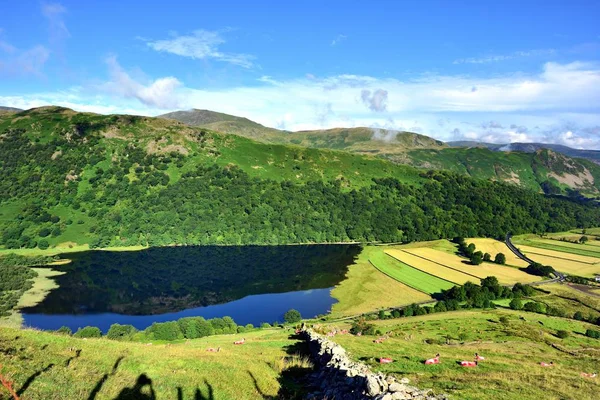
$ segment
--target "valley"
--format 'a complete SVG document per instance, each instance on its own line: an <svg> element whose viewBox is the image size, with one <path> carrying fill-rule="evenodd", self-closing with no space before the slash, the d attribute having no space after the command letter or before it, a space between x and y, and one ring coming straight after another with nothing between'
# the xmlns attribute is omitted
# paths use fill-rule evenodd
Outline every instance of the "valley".
<svg viewBox="0 0 600 400"><path fill-rule="evenodd" d="M324 333L350 330L354 334L332 336L354 358L370 367L459 398L485 398L501 392L508 398L531 398L550 392L557 396L574 391L585 398L593 388L578 385L600 347L593 336L600 316L593 279L600 271L600 247L595 244L600 215L596 204L578 197L542 194L540 182L551 174L589 174L571 160L551 153L499 153L507 166L481 150L453 149L407 133L397 137L403 143L384 156L366 146L375 145L366 130L303 133L299 143L279 143L273 138L219 132L206 113L202 128L156 118L78 113L64 108L50 107L0 115L3 178L0 202L0 272L11 279L1 287L0 374L13 383L22 398L115 398L131 390L163 397L236 398L301 398L315 389L305 379L315 367L301 339L293 333L300 323L287 314L296 309L305 323ZM524 362L537 378L563 382L524 393L511 367ZM474 371L460 369L453 361L474 352L499 355ZM514 245L543 268L532 267L512 253L501 239L512 231ZM539 361L526 361L526 350L555 360L557 369L537 371ZM393 159L409 155L440 164L426 171ZM423 369L421 358L438 353L449 359L440 369ZM569 282L559 282L551 268L569 276ZM377 362L384 354L394 360L385 366ZM20 368L24 356L30 361L27 368ZM92 371L89 379L82 379L82 371ZM60 390L49 382L64 382ZM388 332L389 339L373 344ZM157 359L171 360L156 367ZM508 182L516 174L521 182Z"/></svg>

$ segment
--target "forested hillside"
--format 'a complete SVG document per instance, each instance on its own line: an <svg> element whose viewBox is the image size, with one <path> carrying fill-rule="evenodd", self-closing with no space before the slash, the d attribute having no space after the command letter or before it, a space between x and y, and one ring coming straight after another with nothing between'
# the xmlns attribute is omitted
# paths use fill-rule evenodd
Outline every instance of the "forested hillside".
<svg viewBox="0 0 600 400"><path fill-rule="evenodd" d="M425 172L379 159L341 152L259 143L238 136L221 134L161 119L126 116L106 116L79 113L51 106L0 117L0 216L1 246L10 248L29 247L45 248L63 242L88 243L93 247L128 245L292 243L353 241L407 241L454 237L501 236L508 231L515 233L565 230L574 226L600 224L600 208L563 199L546 197L513 185L474 179L449 172Z"/></svg>
<svg viewBox="0 0 600 400"><path fill-rule="evenodd" d="M248 119L206 110L190 110L165 114L160 117L176 120L192 126L203 127L215 131L247 137L267 143L292 144L304 147L341 150L361 154L367 154L390 160L398 164L405 164L424 169L439 169L448 170L478 178L507 182L536 191L543 191L550 194L578 195L582 193L589 197L597 197L600 193L600 166L590 161L570 157L577 156L588 157L592 152L586 153L578 150L564 151L568 147L549 145L550 151L539 146L530 148L514 145L517 151L522 149L528 151L506 153L497 151L501 145L482 144L480 148L473 148L467 143L466 147L448 148L446 144L427 136L414 133L362 127L290 132L266 127Z"/></svg>

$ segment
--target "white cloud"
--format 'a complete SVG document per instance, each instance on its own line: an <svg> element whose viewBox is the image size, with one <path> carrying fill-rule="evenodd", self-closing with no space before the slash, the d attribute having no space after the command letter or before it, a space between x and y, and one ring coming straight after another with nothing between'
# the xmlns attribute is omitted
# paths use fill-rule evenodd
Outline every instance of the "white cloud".
<svg viewBox="0 0 600 400"><path fill-rule="evenodd" d="M173 77L166 77L155 80L145 85L133 79L119 64L116 57L109 57L106 61L108 67L111 80L102 86L103 90L117 96L121 96L127 98L134 98L138 100L142 103L149 106L164 109L175 108L180 106L180 101L176 91L182 85L180 81Z"/></svg>
<svg viewBox="0 0 600 400"><path fill-rule="evenodd" d="M557 50L551 49L539 49L541 50L518 51L510 54L498 55L492 55L480 57L473 57L454 60L453 64L480 64L497 62L509 60L517 58L525 57L538 56L547 56L555 54Z"/></svg>
<svg viewBox="0 0 600 400"><path fill-rule="evenodd" d="M43 68L50 56L50 52L46 47L39 45L35 46L30 49L22 51L14 47L7 43L0 43L0 48L4 49L9 56L5 58L0 58L0 75L17 76L34 75L39 77L43 77Z"/></svg>
<svg viewBox="0 0 600 400"><path fill-rule="evenodd" d="M272 77L262 77L254 85L212 89L190 88L172 76L155 79L133 77L112 58L108 62L111 80L100 86L100 95L91 88L68 100L77 109L89 106L101 111L101 107L117 111L137 114L156 115L168 110L197 108L206 109L247 117L267 126L291 130L322 129L336 127L367 126L387 130L415 129L424 134L443 140L471 139L499 143L515 141L535 141L567 144L576 147L600 148L600 131L594 127L600 127L600 65L582 63L560 64L547 62L538 73L533 75L514 74L502 77L480 78L461 76L427 76L411 80L385 79L347 74L322 78L313 76L287 80L279 80ZM386 103L378 102L381 112L373 112L363 101L363 93L368 92L367 100L372 100L378 90L387 92ZM3 101L0 97L0 104L19 107L18 103ZM31 102L37 98L32 95L24 99ZM44 100L61 99L59 95ZM380 138L389 139L384 132ZM101 97L108 92L112 97Z"/></svg>
<svg viewBox="0 0 600 400"><path fill-rule="evenodd" d="M65 23L63 17L67 12L67 9L62 5L58 3L42 3L41 7L42 13L47 20L49 25L48 27L50 36L49 41L51 44L57 46L61 44L64 39L71 37Z"/></svg>
<svg viewBox="0 0 600 400"><path fill-rule="evenodd" d="M347 39L347 36L342 34L338 34L335 39L332 40L331 45L331 46L335 46L340 43Z"/></svg>
<svg viewBox="0 0 600 400"><path fill-rule="evenodd" d="M372 111L381 112L386 111L388 98L388 93L386 90L380 89L375 90L372 95L370 90L364 89L361 92L361 99L364 104Z"/></svg>
<svg viewBox="0 0 600 400"><path fill-rule="evenodd" d="M181 56L196 59L213 59L247 68L253 67L253 56L247 54L233 53L226 53L219 51L219 46L225 43L225 39L217 31L195 30L192 35L182 36L175 35L170 39L151 41L147 41L147 45L154 50L161 52L165 52Z"/></svg>

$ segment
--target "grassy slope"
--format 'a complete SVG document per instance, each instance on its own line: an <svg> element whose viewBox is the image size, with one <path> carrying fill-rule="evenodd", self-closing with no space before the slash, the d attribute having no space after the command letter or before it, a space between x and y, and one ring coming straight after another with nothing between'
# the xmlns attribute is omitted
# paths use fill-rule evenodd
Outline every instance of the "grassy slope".
<svg viewBox="0 0 600 400"><path fill-rule="evenodd" d="M372 255L383 251L383 247L365 246L354 265L350 266L345 280L332 290L331 295L339 301L334 304L330 316L334 318L365 313L378 309L395 307L431 300L431 296L412 288L384 274L374 267L369 261Z"/></svg>
<svg viewBox="0 0 600 400"><path fill-rule="evenodd" d="M386 254L383 251L375 252L369 257L369 261L378 269L383 273L391 277L408 286L427 294L431 294L439 292L443 289L449 289L455 285L450 282L433 275L428 274L401 262Z"/></svg>
<svg viewBox="0 0 600 400"><path fill-rule="evenodd" d="M409 132L396 132L393 140L373 140L375 132L370 128L337 128L325 130L290 132L269 128L244 118L203 110L195 110L195 112L185 112L171 113L164 116L195 126L200 126L217 131L247 137L268 143L293 144L305 147L334 149L381 156L402 164L408 164L424 168L446 169L472 176L476 178L515 182L536 191L540 191L540 183L550 180L563 189L570 187L578 189L588 194L597 194L600 180L600 167L587 160L570 158L545 149L534 153L506 152L492 151L486 148L447 148L445 144L429 137ZM584 176L586 170L595 182L567 183L570 178ZM383 132L386 137L390 137L390 132ZM556 175L565 179L556 180Z"/></svg>
<svg viewBox="0 0 600 400"><path fill-rule="evenodd" d="M600 167L586 160L574 159L546 150L535 153L507 152L495 152L485 148L449 148L440 150L430 149L418 149L412 150L402 157L392 158L396 161L423 168L445 169L469 175L475 178L512 182L540 192L540 184L548 179L563 189L570 187L591 195L597 195L600 182ZM593 182L583 181L579 183L577 178L585 177L589 173L593 178ZM568 180L573 180L572 184L566 184ZM563 182L556 179L557 174Z"/></svg>
<svg viewBox="0 0 600 400"><path fill-rule="evenodd" d="M26 330L0 329L0 373L14 381L16 390L26 399L115 399L123 389L133 387L139 376L144 373L150 378L157 398L162 399L176 398L180 387L184 398L194 398L197 389L207 400L211 391L216 399L238 399L275 398L281 388L280 369L288 347L296 343L288 338L290 331L268 330L243 334L248 342L242 346L233 346L233 342L238 336L226 335L216 336L168 345L155 343L151 347L141 343L125 343L103 339L77 339L49 333ZM223 351L216 353L207 352L206 348L221 346ZM0 386L0 398L7 393Z"/></svg>
<svg viewBox="0 0 600 400"><path fill-rule="evenodd" d="M229 134L233 134L250 138L269 143L294 144L306 147L335 149L361 153L380 154L392 154L401 153L413 148L442 148L447 147L444 143L423 135L410 132L390 131L382 132L387 137L394 136L394 140L372 140L375 134L375 130L367 127L349 128L337 128L322 130L315 130L292 132L269 128L248 119L226 114L205 110L191 110L187 111L169 113L159 117L176 120L192 126L197 126Z"/></svg>
<svg viewBox="0 0 600 400"><path fill-rule="evenodd" d="M454 399L527 399L594 398L600 388L600 382L579 377L581 372L594 372L597 368L597 358L600 354L600 341L581 335L589 325L575 321L507 310L492 311L462 311L393 320L375 321L376 326L383 331L394 331L394 336L381 344L373 344L373 337L338 336L334 339L346 348L354 358L363 360L375 370L405 376L420 387L432 387L435 391L450 393ZM479 367L471 369L462 368L455 363L462 360L472 360L476 351L487 358ZM436 366L423 366L424 359L432 357L440 352L442 363ZM571 332L570 337L563 340L553 336L558 328ZM378 357L390 357L396 361L386 365L377 364ZM551 343L575 352L572 356L552 348ZM426 344L425 339L444 342L447 336L451 338L450 344ZM556 363L554 368L543 368L538 365L540 361ZM497 321L502 314L510 319L506 326ZM457 340L459 333L464 335L464 341ZM527 321L518 319L521 314Z"/></svg>
<svg viewBox="0 0 600 400"><path fill-rule="evenodd" d="M40 143L45 143L71 130L74 123L89 122L96 124L106 124L105 128L95 135L101 135L101 145L106 148L106 159L92 167L88 166L79 173L82 179L78 187L79 194L87 191L89 184L87 180L98 168L109 169L112 156L127 154L127 146L131 144L153 152L166 153L173 151L185 152L184 165L179 168L172 163L167 171L173 183L184 173L200 165L209 166L215 163L223 167L236 165L252 177L281 181L286 180L301 183L318 180L327 181L339 180L342 186L348 190L370 184L373 178L393 177L405 183L419 184L423 181L417 169L370 156L364 156L338 151L261 143L243 137L212 132L206 133L206 140L202 147L192 138L197 130L177 122L162 119L122 116L104 116L86 113L77 113L71 110L57 107L45 107L21 113L0 116L0 130L24 128L28 137ZM95 220L83 212L69 209L59 205L49 209L50 213L75 221L57 237L47 236L50 246L88 244L94 236L89 234L90 227L95 225ZM0 219L11 220L22 210L24 199L0 203ZM32 237L37 236L37 227L33 226L26 234Z"/></svg>

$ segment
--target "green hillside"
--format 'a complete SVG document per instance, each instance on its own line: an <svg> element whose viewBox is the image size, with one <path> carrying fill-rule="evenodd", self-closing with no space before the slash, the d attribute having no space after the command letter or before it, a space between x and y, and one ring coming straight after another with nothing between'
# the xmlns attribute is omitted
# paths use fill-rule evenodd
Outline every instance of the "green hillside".
<svg viewBox="0 0 600 400"><path fill-rule="evenodd" d="M568 189L578 191L588 196L596 196L600 194L600 166L587 160L570 157L548 149L543 149L528 153L522 152L503 152L493 151L483 147L458 147L448 148L446 144L426 136L409 132L386 131L363 127L355 128L338 128L323 130L291 132L269 128L245 118L204 110L192 110L166 114L160 117L174 119L189 125L202 127L224 133L247 137L266 143L291 144L304 147L341 150L355 153L372 155L390 160L397 164L405 164L424 169L441 169L468 175L475 178L488 179L512 183L536 191L544 191L550 194L568 194Z"/></svg>
<svg viewBox="0 0 600 400"><path fill-rule="evenodd" d="M433 148L438 149L446 147L444 143L426 136L410 132L379 130L365 127L349 128L338 128L292 132L269 128L248 119L206 110L191 110L170 113L162 115L160 117L179 121L191 126L202 127L220 132L242 136L270 143L293 144L305 147L323 148L349 151L359 153L380 155L394 154L416 148Z"/></svg>
<svg viewBox="0 0 600 400"><path fill-rule="evenodd" d="M600 186L600 167L592 162L582 159L574 159L547 149L539 150L533 153L513 152L497 152L484 148L473 148L450 148L438 150L412 150L401 156L394 156L388 157L393 161L410 165L420 168L448 170L480 179L487 179L512 183L535 190L543 190L549 194L567 193L569 188L591 196L598 196Z"/></svg>
<svg viewBox="0 0 600 400"><path fill-rule="evenodd" d="M43 249L61 244L89 244L93 247L186 244L271 244L337 242L388 242L426 240L455 237L501 236L508 231L515 233L561 231L585 224L600 224L600 212L595 208L556 198L552 199L512 186L471 179L450 173L427 173L377 157L360 155L340 151L263 143L163 119L118 115L97 115L56 107L45 107L0 117L0 167L3 172L0 183L0 246L13 249L37 247Z"/></svg>

